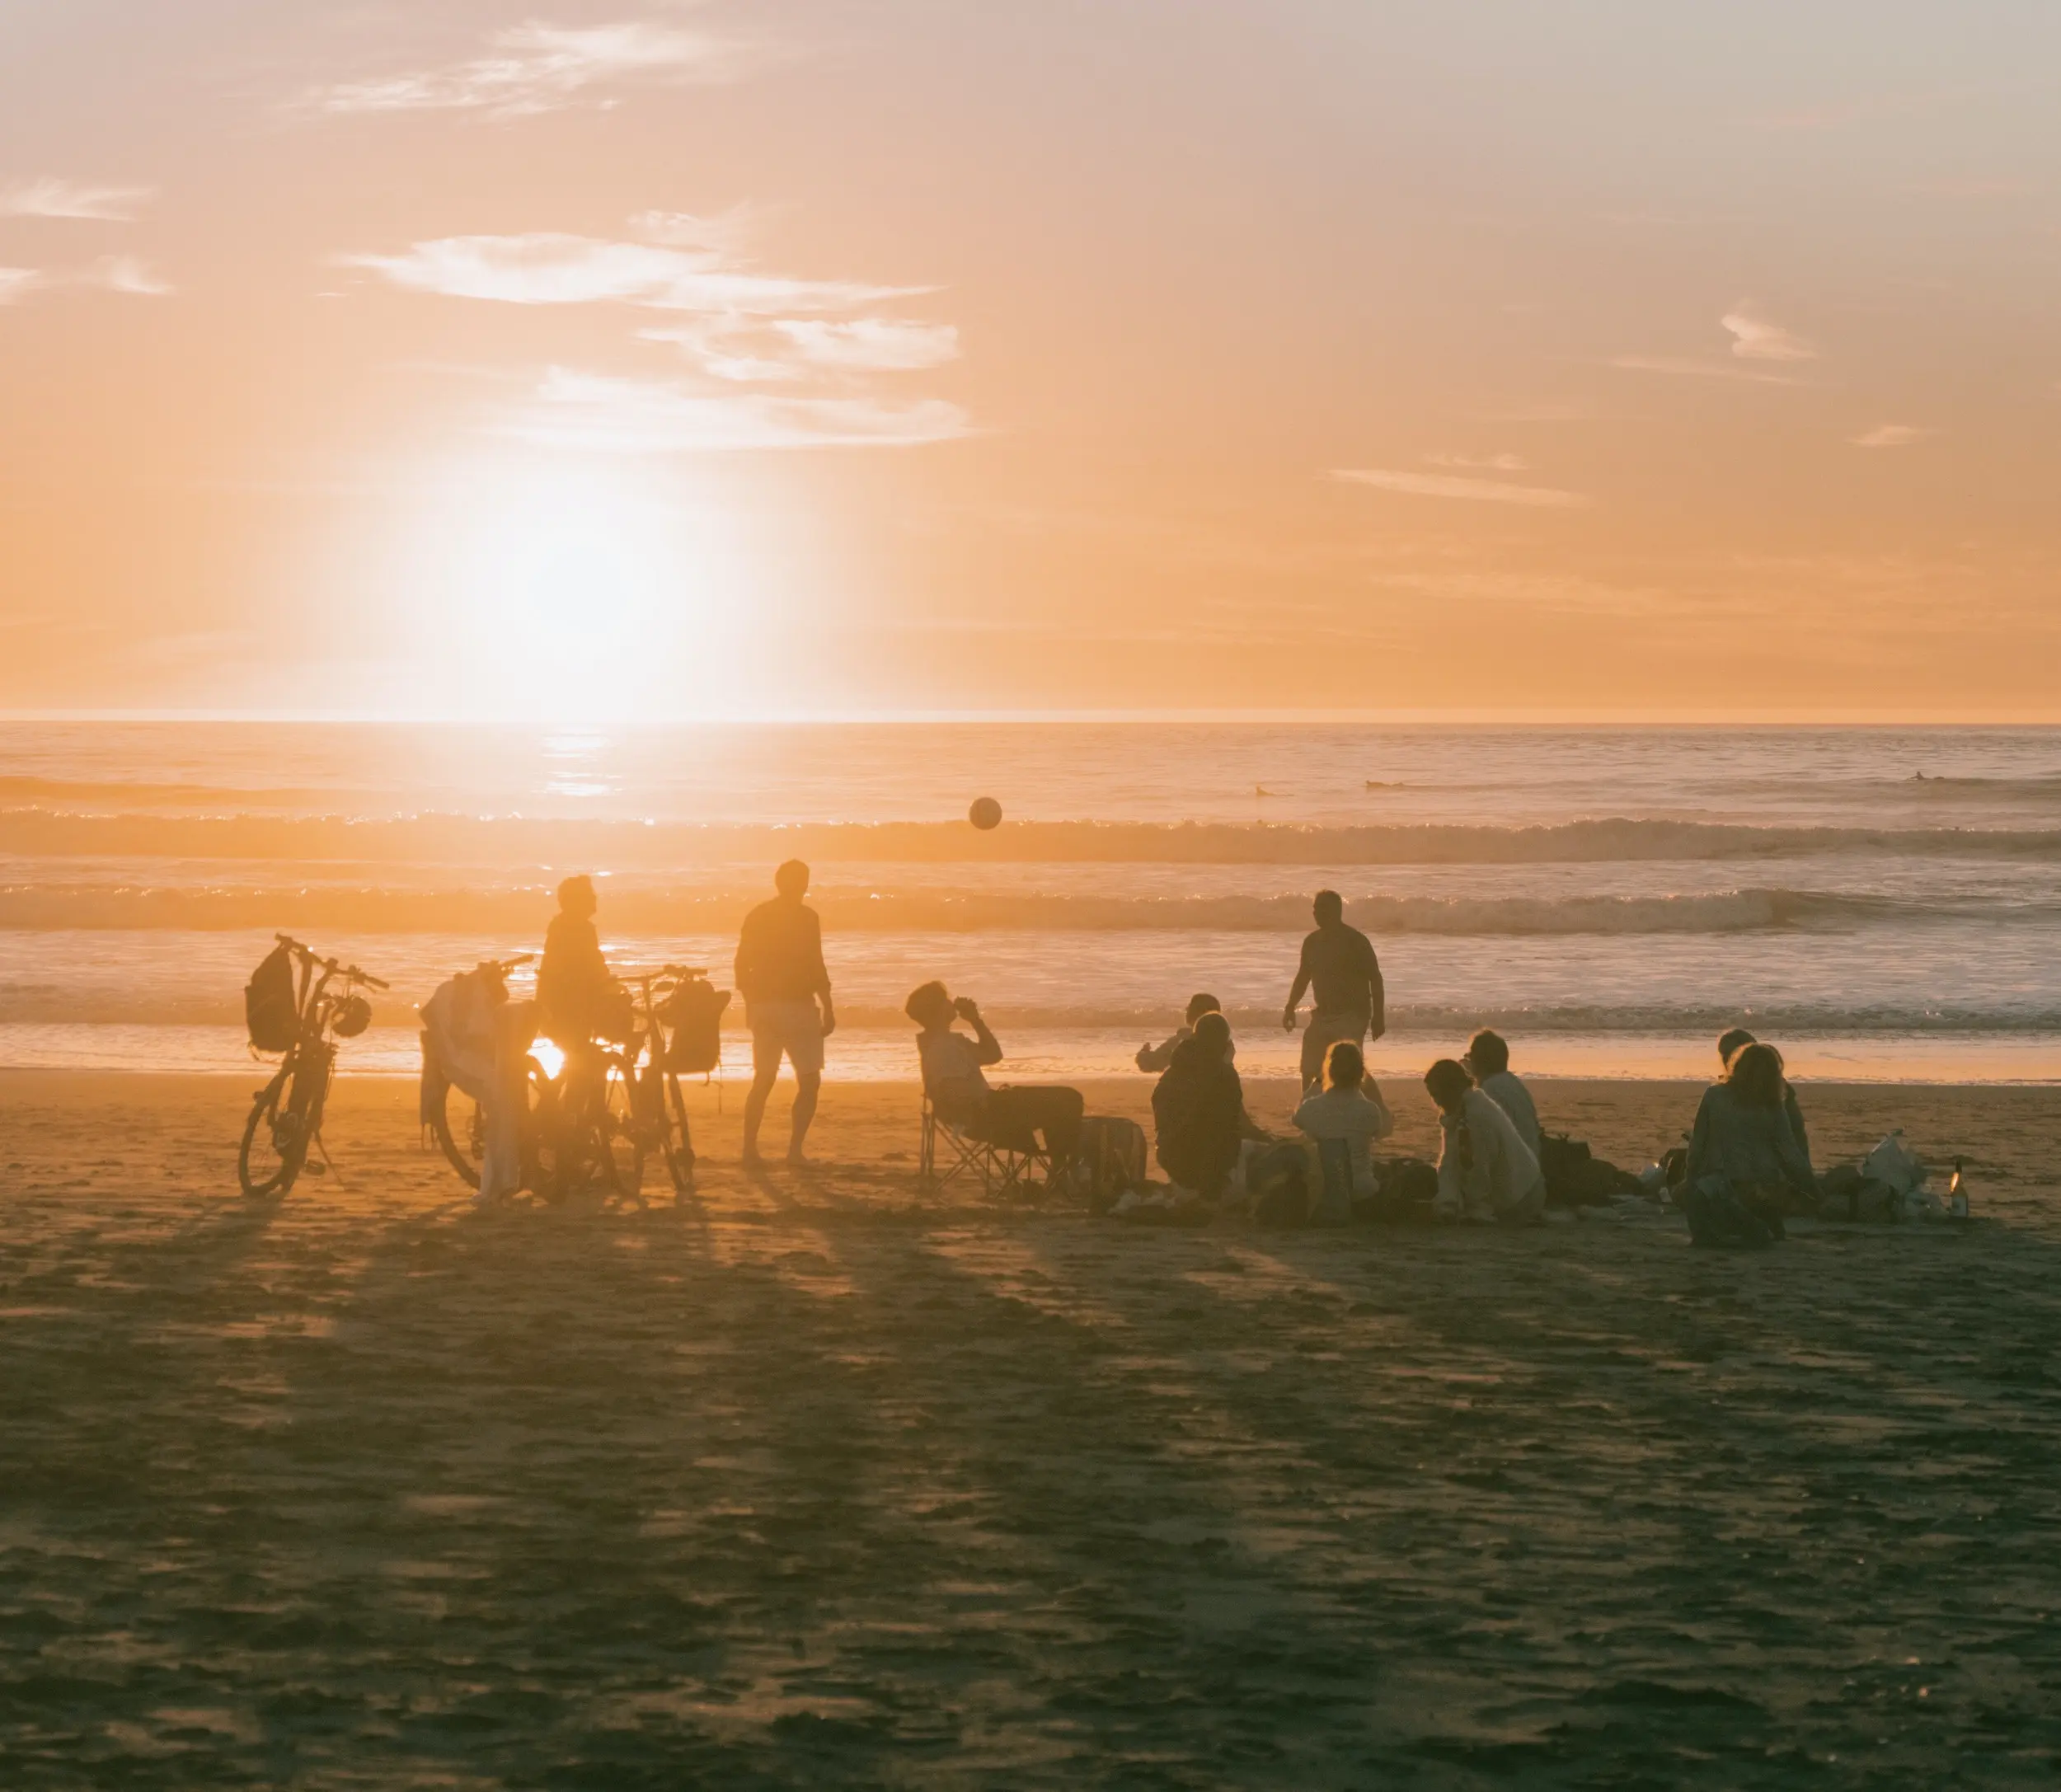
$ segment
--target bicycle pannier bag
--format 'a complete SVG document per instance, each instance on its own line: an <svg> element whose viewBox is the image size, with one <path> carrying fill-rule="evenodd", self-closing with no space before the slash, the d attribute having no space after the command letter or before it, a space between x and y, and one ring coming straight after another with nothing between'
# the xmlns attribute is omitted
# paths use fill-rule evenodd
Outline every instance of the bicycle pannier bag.
<svg viewBox="0 0 2061 1792"><path fill-rule="evenodd" d="M267 955L249 980L246 992L246 1020L251 1045L263 1053L284 1053L293 1046L298 1032L298 1007L293 957L288 948L281 945Z"/></svg>
<svg viewBox="0 0 2061 1792"><path fill-rule="evenodd" d="M705 979L696 978L683 981L667 1000L664 1017L674 1030L667 1059L668 1068L681 1075L709 1074L720 1067L721 1060L721 1020L731 999L730 992L715 990Z"/></svg>

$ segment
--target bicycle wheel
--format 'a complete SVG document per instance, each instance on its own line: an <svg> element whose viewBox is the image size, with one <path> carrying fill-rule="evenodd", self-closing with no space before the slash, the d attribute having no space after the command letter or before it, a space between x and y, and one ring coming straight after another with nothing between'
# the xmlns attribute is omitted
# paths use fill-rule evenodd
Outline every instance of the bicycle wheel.
<svg viewBox="0 0 2061 1792"><path fill-rule="evenodd" d="M432 1129L443 1153L458 1175L476 1190L480 1185L485 1152L485 1125L483 1112L478 1103L447 1083L431 1116ZM454 1126L451 1109L454 1095L458 1105L458 1119Z"/></svg>
<svg viewBox="0 0 2061 1792"><path fill-rule="evenodd" d="M296 1104L294 1084L298 1067L290 1056L269 1084L257 1094L244 1129L238 1155L238 1180L246 1196L261 1198L289 1191L305 1161L312 1135L303 1119L304 1103Z"/></svg>
<svg viewBox="0 0 2061 1792"><path fill-rule="evenodd" d="M696 1192L695 1155L691 1141L691 1132L677 1075L655 1070L648 1073L662 1080L662 1133L664 1156L675 1196L688 1196Z"/></svg>
<svg viewBox="0 0 2061 1792"><path fill-rule="evenodd" d="M640 1201L648 1144L649 1124L640 1112L639 1092L634 1071L620 1058L611 1063L602 1111L598 1123L603 1136L596 1141L598 1165L608 1185L605 1191Z"/></svg>

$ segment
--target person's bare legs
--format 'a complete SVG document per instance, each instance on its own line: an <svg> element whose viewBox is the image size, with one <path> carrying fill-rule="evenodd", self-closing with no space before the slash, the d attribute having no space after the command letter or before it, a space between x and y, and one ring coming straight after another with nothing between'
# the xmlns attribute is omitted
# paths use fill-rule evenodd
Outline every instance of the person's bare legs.
<svg viewBox="0 0 2061 1792"><path fill-rule="evenodd" d="M796 1072L797 1088L791 1111L790 1145L787 1154L787 1163L796 1166L805 1164L805 1142L817 1108L822 1080L820 1072Z"/></svg>
<svg viewBox="0 0 2061 1792"><path fill-rule="evenodd" d="M776 1051L763 1060L754 1058L754 1077L744 1106L743 1159L748 1167L763 1163L757 1142L765 1109L777 1079L782 1057Z"/></svg>

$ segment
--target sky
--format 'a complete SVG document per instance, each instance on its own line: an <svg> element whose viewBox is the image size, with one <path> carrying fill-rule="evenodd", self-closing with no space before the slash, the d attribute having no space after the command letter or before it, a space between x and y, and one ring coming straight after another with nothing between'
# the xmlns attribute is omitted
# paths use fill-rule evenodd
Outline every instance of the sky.
<svg viewBox="0 0 2061 1792"><path fill-rule="evenodd" d="M0 708L654 720L738 715L1201 711L2007 719L2061 713L2061 10L2045 0L1652 6L1650 0L0 0Z"/></svg>

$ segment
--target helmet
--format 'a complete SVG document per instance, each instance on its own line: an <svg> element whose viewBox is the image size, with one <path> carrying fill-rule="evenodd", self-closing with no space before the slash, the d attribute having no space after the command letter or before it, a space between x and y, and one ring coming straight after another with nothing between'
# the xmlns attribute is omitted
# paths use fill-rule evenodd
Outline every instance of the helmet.
<svg viewBox="0 0 2061 1792"><path fill-rule="evenodd" d="M368 1029L373 1019L373 1011L369 1002L362 996L354 994L346 997L336 1008L334 1022L335 1030L340 1038L356 1038Z"/></svg>

